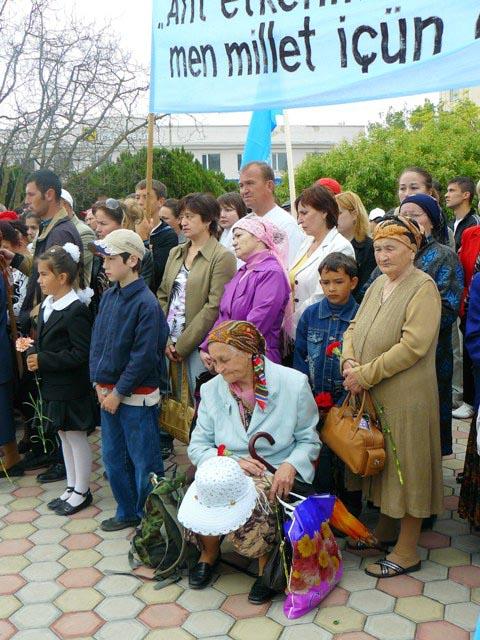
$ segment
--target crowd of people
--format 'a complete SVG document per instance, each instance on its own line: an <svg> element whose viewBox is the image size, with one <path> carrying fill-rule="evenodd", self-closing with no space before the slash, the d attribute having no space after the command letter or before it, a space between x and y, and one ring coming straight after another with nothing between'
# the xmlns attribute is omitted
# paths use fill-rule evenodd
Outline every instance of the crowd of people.
<svg viewBox="0 0 480 640"><path fill-rule="evenodd" d="M251 603L262 604L274 595L261 576L273 544L275 525L271 504L291 493L331 492L341 497L351 512L359 516L366 503L380 511L373 542L347 540L347 548L356 553L377 551L385 557L366 566L368 574L389 579L421 568L417 545L421 530L443 511L441 458L452 453L452 417L471 421L458 513L475 527L480 527L480 461L476 419L480 395L480 219L472 204L480 189L470 177L452 176L443 195L440 186L423 167L407 167L398 178L398 206L387 212L378 206L368 213L359 195L346 190L332 177L319 178L291 203L296 215L277 204L273 169L267 163L251 162L240 169L239 191L219 196L195 192L173 200L162 182L153 180L153 207L147 207L147 183L142 181L123 199L103 197L77 216L74 199L54 172L40 169L28 177L23 208L0 213L0 417L1 477L17 477L29 469L45 469L36 477L40 483L66 480L65 490L47 506L66 518L91 505L90 479L92 458L87 436L100 425L104 468L117 505L115 516L100 523L109 532L138 525L150 487L149 473L164 474L164 462L173 452L173 438L159 427L160 404L176 379L175 389L198 401L188 452L193 467L207 468L198 477L194 507L179 509L187 540L198 547L199 559L188 575L192 589L209 585L219 556L222 536L227 535L241 555L259 559L259 576L248 595ZM354 475L321 440L323 413L317 397L328 394L335 406L366 391L370 392L392 437L385 440L386 463L382 473L364 480ZM223 444L244 474L253 479L241 497L236 469L211 463ZM257 445L265 464L249 456L249 440L257 431L272 434L275 443ZM341 356L336 358L328 347L340 343ZM449 223L443 204L454 214Z"/></svg>

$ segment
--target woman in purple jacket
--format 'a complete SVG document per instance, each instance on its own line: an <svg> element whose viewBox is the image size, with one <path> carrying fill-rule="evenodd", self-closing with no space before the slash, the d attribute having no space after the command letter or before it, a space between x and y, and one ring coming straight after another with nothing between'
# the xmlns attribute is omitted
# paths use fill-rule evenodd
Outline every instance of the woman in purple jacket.
<svg viewBox="0 0 480 640"><path fill-rule="evenodd" d="M289 302L289 285L283 260L288 254L288 240L285 233L269 221L250 216L241 219L232 227L233 247L237 258L245 262L233 278L226 286L220 303L219 316L214 326L228 320L243 320L253 323L265 338L267 347L266 355L272 362L281 363L280 346L280 335L286 307ZM201 346L201 357L206 367L212 369L212 363L204 342Z"/></svg>

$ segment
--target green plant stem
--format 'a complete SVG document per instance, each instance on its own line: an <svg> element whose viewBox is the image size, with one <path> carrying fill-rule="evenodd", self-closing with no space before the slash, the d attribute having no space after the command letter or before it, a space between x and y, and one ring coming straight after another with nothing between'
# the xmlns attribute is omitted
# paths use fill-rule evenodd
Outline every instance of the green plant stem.
<svg viewBox="0 0 480 640"><path fill-rule="evenodd" d="M392 450L395 464L399 481L402 486L404 485L404 481L397 450L395 442L390 427L387 422L385 417L385 413L383 407L377 403L375 403L376 408L378 413L380 417L380 421L383 433L387 436Z"/></svg>

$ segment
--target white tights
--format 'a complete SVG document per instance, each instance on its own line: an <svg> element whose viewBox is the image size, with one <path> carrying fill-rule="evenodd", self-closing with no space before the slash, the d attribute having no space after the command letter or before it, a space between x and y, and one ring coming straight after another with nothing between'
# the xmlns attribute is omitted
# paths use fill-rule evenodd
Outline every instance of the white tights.
<svg viewBox="0 0 480 640"><path fill-rule="evenodd" d="M64 492L61 497L73 506L77 506L83 502L85 498L81 495L87 492L89 488L92 465L92 455L86 432L80 431L63 431L59 430L58 434L61 440L64 459L65 463L68 487L74 487L75 493Z"/></svg>

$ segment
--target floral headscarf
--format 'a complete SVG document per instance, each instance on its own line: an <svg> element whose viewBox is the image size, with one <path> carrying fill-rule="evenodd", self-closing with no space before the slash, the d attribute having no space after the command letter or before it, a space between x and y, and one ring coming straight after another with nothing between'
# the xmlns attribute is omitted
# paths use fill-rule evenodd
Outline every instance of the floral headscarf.
<svg viewBox="0 0 480 640"><path fill-rule="evenodd" d="M252 323L244 321L226 321L221 323L212 330L208 336L207 341L207 346L214 342L218 342L232 346L241 351L251 354L254 374L254 400L263 411L267 405L268 393L265 376L265 364L263 356L265 352L266 345L264 337ZM238 390L234 387L233 392L238 395Z"/></svg>
<svg viewBox="0 0 480 640"><path fill-rule="evenodd" d="M374 234L373 242L383 239L389 238L397 240L409 248L416 254L422 245L424 237L418 225L412 220L404 216L400 215L399 216L385 219L377 225Z"/></svg>

